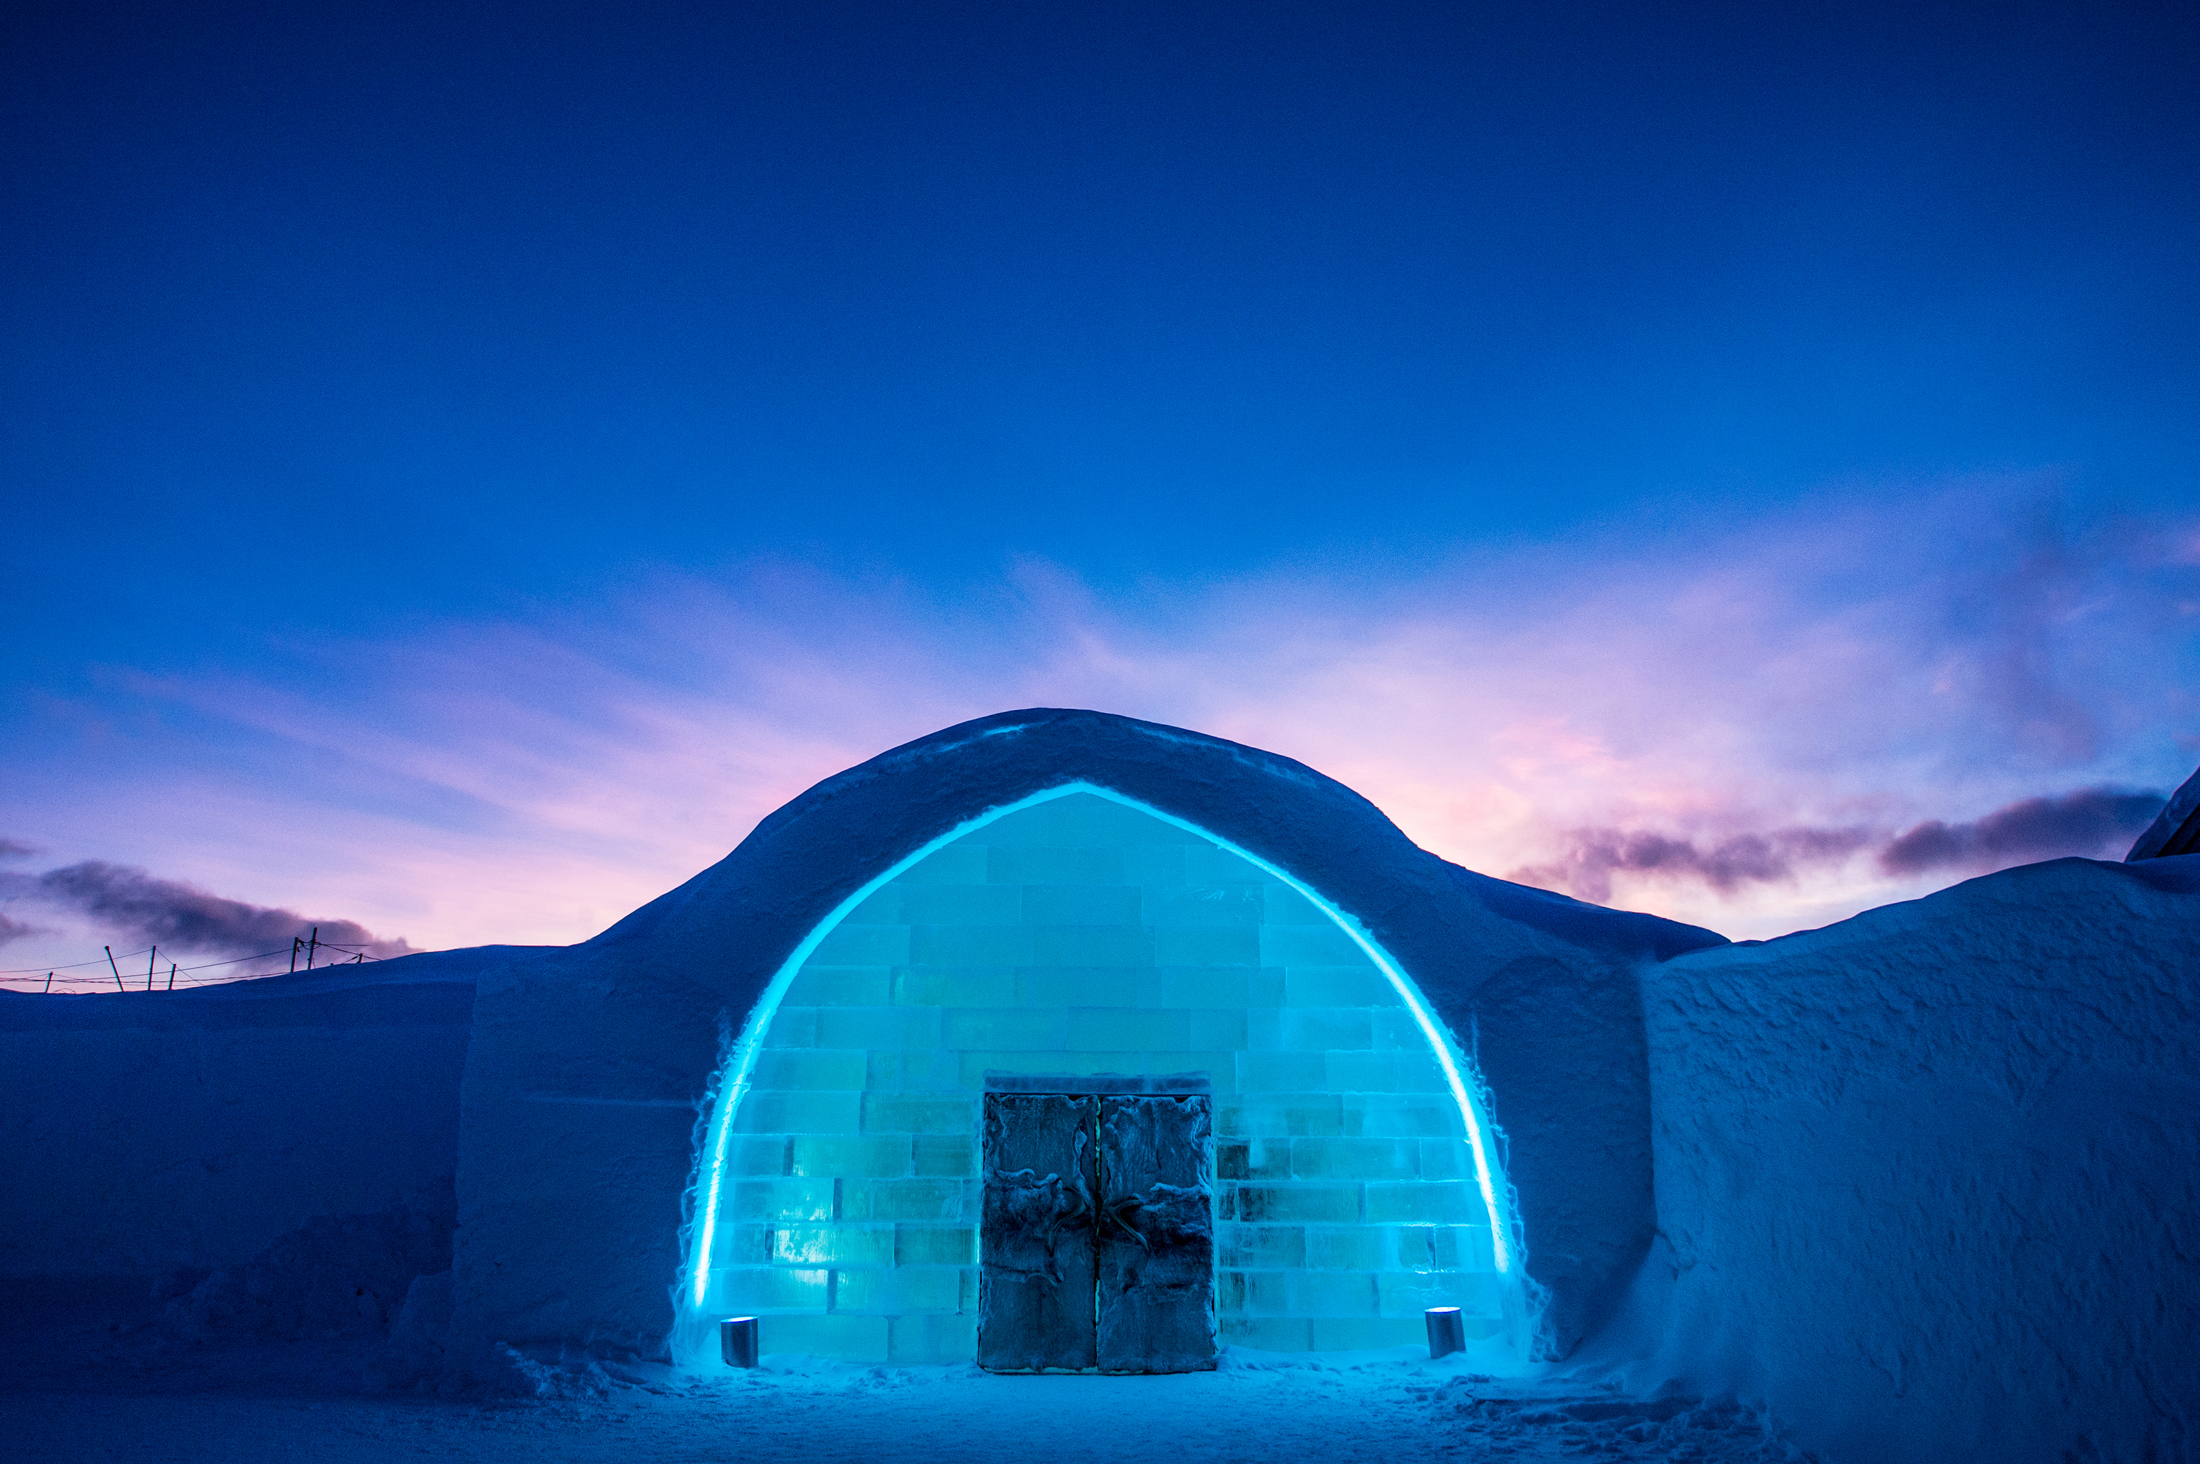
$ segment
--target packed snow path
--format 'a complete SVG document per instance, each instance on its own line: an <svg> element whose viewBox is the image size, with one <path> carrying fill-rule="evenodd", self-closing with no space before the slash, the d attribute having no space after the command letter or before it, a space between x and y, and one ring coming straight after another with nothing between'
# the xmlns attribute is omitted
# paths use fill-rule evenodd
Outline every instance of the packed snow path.
<svg viewBox="0 0 2200 1464"><path fill-rule="evenodd" d="M1415 1461L1579 1459L1727 1461L1797 1460L1744 1412L1582 1394L1296 1369L1151 1378L989 1378L971 1371L920 1377L886 1372L852 1379L665 1387L613 1382L592 1397L494 1405L367 1398L271 1398L226 1394L19 1393L0 1398L15 1461L202 1461L206 1464L305 1459L327 1464L408 1459L568 1461L756 1461L971 1461L975 1464L1151 1460L1204 1464L1410 1464Z"/></svg>
<svg viewBox="0 0 2200 1464"><path fill-rule="evenodd" d="M1173 1464L1412 1464L1416 1461L1605 1459L1733 1464L1802 1460L1749 1411L1679 1398L1635 1399L1577 1384L1502 1382L1410 1358L1339 1367L1333 1360L1270 1365L1232 1353L1217 1372L1156 1377L992 1376L972 1368L875 1369L783 1359L756 1373L696 1381L653 1366L532 1366L543 1397L481 1401L371 1391L381 1351L358 1341L218 1342L179 1346L157 1336L101 1326L66 1337L11 1337L0 1399L0 1451L14 1464L116 1460L140 1464L250 1464L301 1459L338 1464L431 1458L454 1464L496 1460L754 1464L925 1461L1016 1464L1165 1459Z"/></svg>
<svg viewBox="0 0 2200 1464"><path fill-rule="evenodd" d="M241 1464L308 1459L320 1464L396 1461L664 1464L915 1464L1083 1464L1137 1459L1182 1464L1408 1464L1425 1461L1602 1459L1736 1464L1804 1460L1749 1410L1683 1398L1635 1399L1573 1380L1507 1381L1475 1376L1456 1357L1433 1363L1414 1351L1298 1357L1227 1350L1217 1372L1150 1377L989 1375L970 1365L898 1369L769 1356L758 1371L697 1379L657 1365L518 1360L512 1380L535 1395L487 1400L439 1396L424 1382L393 1386L388 1345L376 1338L179 1337L141 1287L116 1283L0 1283L0 1457L13 1464L115 1460L139 1464Z"/></svg>

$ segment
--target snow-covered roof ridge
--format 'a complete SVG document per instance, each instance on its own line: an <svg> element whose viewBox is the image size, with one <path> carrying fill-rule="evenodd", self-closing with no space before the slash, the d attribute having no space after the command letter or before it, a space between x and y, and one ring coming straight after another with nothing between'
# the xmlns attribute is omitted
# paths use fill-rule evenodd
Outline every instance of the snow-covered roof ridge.
<svg viewBox="0 0 2200 1464"><path fill-rule="evenodd" d="M1030 708L974 719L898 746L817 784L768 817L725 859L613 925L587 944L616 943L704 918L716 922L724 898L737 888L750 897L761 879L780 897L753 907L779 925L777 906L792 898L822 917L841 897L904 855L971 818L1036 792L1076 781L1094 782L1185 818L1308 880L1379 935L1396 911L1455 904L1463 893L1489 912L1582 947L1658 958L1724 941L1714 932L1652 916L1606 909L1461 869L1416 846L1380 809L1354 790L1289 757L1193 731L1089 709ZM806 924L785 938L787 950L807 931Z"/></svg>
<svg viewBox="0 0 2200 1464"><path fill-rule="evenodd" d="M2156 819L2137 839L2125 859L2127 863L2162 857L2173 857L2200 852L2200 769L2196 771L2172 796Z"/></svg>

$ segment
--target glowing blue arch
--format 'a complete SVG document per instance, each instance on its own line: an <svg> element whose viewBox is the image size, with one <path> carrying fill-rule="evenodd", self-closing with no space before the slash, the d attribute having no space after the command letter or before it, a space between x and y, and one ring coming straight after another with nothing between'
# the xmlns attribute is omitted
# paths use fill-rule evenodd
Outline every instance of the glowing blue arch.
<svg viewBox="0 0 2200 1464"><path fill-rule="evenodd" d="M725 1187L730 1137L771 1023L799 972L825 938L873 894L937 851L1008 815L1074 794L1090 794L1156 819L1224 849L1303 896L1353 942L1383 975L1427 1041L1459 1113L1480 1200L1489 1224L1495 1272L1509 1285L1518 1283L1514 1247L1515 1221L1508 1192L1491 1151L1491 1130L1476 1094L1467 1059L1456 1048L1415 983L1362 925L1292 873L1207 829L1103 785L1077 779L987 810L928 841L847 895L789 952L751 1009L741 1033L716 1081L693 1186L695 1215L676 1298L680 1316L674 1351L691 1364L705 1356L704 1337L709 1319L699 1312L708 1296L711 1257Z"/></svg>

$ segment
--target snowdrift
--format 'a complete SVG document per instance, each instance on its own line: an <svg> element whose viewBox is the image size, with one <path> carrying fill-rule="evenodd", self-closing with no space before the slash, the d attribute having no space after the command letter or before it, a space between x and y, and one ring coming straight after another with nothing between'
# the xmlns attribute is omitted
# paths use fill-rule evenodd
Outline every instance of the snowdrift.
<svg viewBox="0 0 2200 1464"><path fill-rule="evenodd" d="M2189 1460L2200 1444L2200 855L2122 865L2067 859L2009 870L1813 932L1685 954L1645 973L1660 1240L1608 1349L1648 1354L1625 1371L1634 1383L1761 1399L1827 1460Z"/></svg>

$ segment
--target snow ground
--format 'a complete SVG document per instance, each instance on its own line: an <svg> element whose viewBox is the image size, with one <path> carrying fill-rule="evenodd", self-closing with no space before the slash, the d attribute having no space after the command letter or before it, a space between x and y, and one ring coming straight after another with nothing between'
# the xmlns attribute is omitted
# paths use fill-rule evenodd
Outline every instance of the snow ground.
<svg viewBox="0 0 2200 1464"><path fill-rule="evenodd" d="M1575 1379L1493 1380L1404 1350L1300 1359L1230 1349L1217 1372L1163 1377L995 1377L968 1366L892 1369L771 1356L757 1372L699 1380L653 1364L525 1362L539 1396L485 1400L373 1391L385 1357L378 1340L181 1339L160 1325L158 1309L123 1284L28 1287L9 1287L0 1332L0 1454L17 1464L54 1460L241 1464L305 1458L323 1464L434 1458L449 1464L489 1461L836 1461L955 1460L986 1464L1164 1459L1232 1464L1319 1459L1324 1464L1413 1464L1417 1461L1598 1459L1736 1464L1805 1459L1748 1410L1682 1398L1633 1399Z"/></svg>

